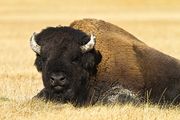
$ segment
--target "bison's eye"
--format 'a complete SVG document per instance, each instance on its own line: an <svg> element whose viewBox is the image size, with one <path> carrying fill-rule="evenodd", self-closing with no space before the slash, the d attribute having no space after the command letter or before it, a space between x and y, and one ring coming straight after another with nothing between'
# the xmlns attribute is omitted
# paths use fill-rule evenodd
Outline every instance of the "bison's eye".
<svg viewBox="0 0 180 120"><path fill-rule="evenodd" d="M78 61L78 59L74 59L73 58L72 63L77 63Z"/></svg>
<svg viewBox="0 0 180 120"><path fill-rule="evenodd" d="M43 62L44 62L48 59L47 58L43 56L41 57Z"/></svg>

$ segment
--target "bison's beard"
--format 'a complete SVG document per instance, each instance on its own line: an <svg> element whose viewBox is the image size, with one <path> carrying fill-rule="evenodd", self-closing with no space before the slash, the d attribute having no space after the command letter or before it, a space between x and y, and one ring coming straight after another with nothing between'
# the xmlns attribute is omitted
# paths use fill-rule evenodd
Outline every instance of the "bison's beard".
<svg viewBox="0 0 180 120"><path fill-rule="evenodd" d="M73 98L71 97L75 95L71 94L73 93L69 94L57 93L51 90L45 88L43 89L35 96L34 95L34 99L41 99L47 101L51 101L56 102L65 103L69 101L71 100L69 99Z"/></svg>
<svg viewBox="0 0 180 120"><path fill-rule="evenodd" d="M71 81L71 85L67 88L61 92L58 92L54 90L54 89L50 87L46 87L39 92L34 98L42 99L46 101L51 101L56 102L65 103L69 102L74 104L75 105L83 105L85 102L87 98L88 93L87 84L89 80L89 74L88 72L84 72L80 75L79 75L78 79L76 78L75 80Z"/></svg>
<svg viewBox="0 0 180 120"><path fill-rule="evenodd" d="M50 95L50 100L52 101L64 103L68 102L72 102L75 97L75 93L74 90L70 89L66 90L66 91L61 93L51 92Z"/></svg>
<svg viewBox="0 0 180 120"><path fill-rule="evenodd" d="M51 89L47 89L45 88L40 91L34 98L37 99L41 99L47 102L48 101L56 102L61 103L67 103L69 102L74 104L72 105L78 106L76 105L80 106L84 104L85 104L86 98L87 100L87 95L88 91L86 87L84 86L78 89L79 90L69 89L63 92L55 92Z"/></svg>

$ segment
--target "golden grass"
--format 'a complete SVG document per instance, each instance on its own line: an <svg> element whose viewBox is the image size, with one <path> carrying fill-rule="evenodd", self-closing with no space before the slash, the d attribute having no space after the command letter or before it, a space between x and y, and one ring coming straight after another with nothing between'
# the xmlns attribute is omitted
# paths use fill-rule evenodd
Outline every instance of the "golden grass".
<svg viewBox="0 0 180 120"><path fill-rule="evenodd" d="M47 120L51 119L56 120L86 120L178 120L180 117L180 108L175 107L171 108L160 108L156 106L145 105L137 107L130 105L124 105L106 106L102 106L100 105L96 106L92 106L84 108L76 108L69 104L63 105L51 103L45 103L41 101L28 101L24 102L18 101L3 101L5 102L0 102L0 106L1 110L0 115L0 119L6 120L7 119L15 119L19 120L20 119L27 120L31 119L32 120L42 120L47 119Z"/></svg>
<svg viewBox="0 0 180 120"><path fill-rule="evenodd" d="M118 120L174 120L180 120L180 108L175 106L170 108L159 108L158 106L148 105L136 106L128 105L102 106L92 106L85 108L75 108L71 105L63 105L51 103L46 103L39 101L31 101L31 98L39 91L43 88L40 74L36 70L33 64L35 56L29 46L29 38L34 31L38 32L43 28L48 26L67 25L74 20L87 17L94 17L108 21L121 27L128 31L150 46L170 55L180 59L180 51L179 47L180 43L180 29L179 0L153 0L149 1L141 0L126 0L122 1L116 0L113 1L109 0L91 0L83 1L85 0L72 1L68 0L64 1L55 0L51 2L47 0L43 1L27 0L29 1L16 0L12 1L0 1L0 59L0 116L0 120L5 120L9 119L13 120L26 119L55 119L92 120L105 120L109 119Z"/></svg>

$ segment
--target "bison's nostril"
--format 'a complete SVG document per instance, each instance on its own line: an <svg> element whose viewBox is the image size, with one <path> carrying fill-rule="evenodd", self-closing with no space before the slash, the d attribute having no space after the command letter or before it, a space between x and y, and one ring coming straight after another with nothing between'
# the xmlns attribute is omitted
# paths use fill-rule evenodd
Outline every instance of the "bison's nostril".
<svg viewBox="0 0 180 120"><path fill-rule="evenodd" d="M61 76L59 80L63 81L64 79L65 81L65 77L63 76Z"/></svg>

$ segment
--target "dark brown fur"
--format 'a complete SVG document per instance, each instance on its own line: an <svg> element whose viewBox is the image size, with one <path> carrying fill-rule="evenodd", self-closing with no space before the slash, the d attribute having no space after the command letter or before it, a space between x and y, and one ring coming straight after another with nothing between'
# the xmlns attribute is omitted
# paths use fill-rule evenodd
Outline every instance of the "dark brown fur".
<svg viewBox="0 0 180 120"><path fill-rule="evenodd" d="M155 103L161 102L162 103L166 102L171 103L180 103L180 61L174 58L164 54L148 46L126 31L112 24L100 20L92 19L85 19L83 20L74 21L69 27L48 28L36 36L37 43L42 46L41 55L37 55L35 63L37 69L43 73L43 80L45 88L35 97L64 102L70 102L78 105L101 103L113 103L118 102L122 103L131 102L135 103L139 102L142 98L146 99L148 93L148 99ZM57 71L61 71L66 64L72 63L73 59L66 59L63 55L71 57L79 53L76 66L75 68L73 64L64 70L72 72L73 77L69 78L69 83L71 83L71 87L65 92L53 92L49 86L50 84L48 74L50 70L46 69L49 67ZM90 35L92 33L97 37L95 48L87 53L80 53L80 45L75 42L86 42L90 38L86 35ZM83 85L81 80L76 78L85 74ZM65 40L65 46L60 42ZM63 50L63 46L69 48ZM45 63L52 63L49 65L45 65ZM48 71L47 73L42 71L44 66L44 71ZM79 71L77 71L77 66L79 67ZM87 36L85 37L79 37L81 36ZM102 54L102 60L100 59ZM52 62L52 57L54 58Z"/></svg>
<svg viewBox="0 0 180 120"><path fill-rule="evenodd" d="M146 92L150 92L150 99L154 102L162 102L163 99L167 102L173 102L180 103L180 61L174 58L164 54L152 48L147 46L147 45L140 41L132 35L124 30L116 26L106 22L100 20L90 19L81 20L75 21L69 26L81 30L88 34L92 33L96 35L97 40L96 49L100 51L103 57L101 63L99 64L97 76L94 81L91 81L92 86L94 87L92 91L95 91L96 86L104 86L102 87L97 87L102 91L108 87L106 86L110 86L115 83L121 84L124 88L128 89L145 97Z"/></svg>

